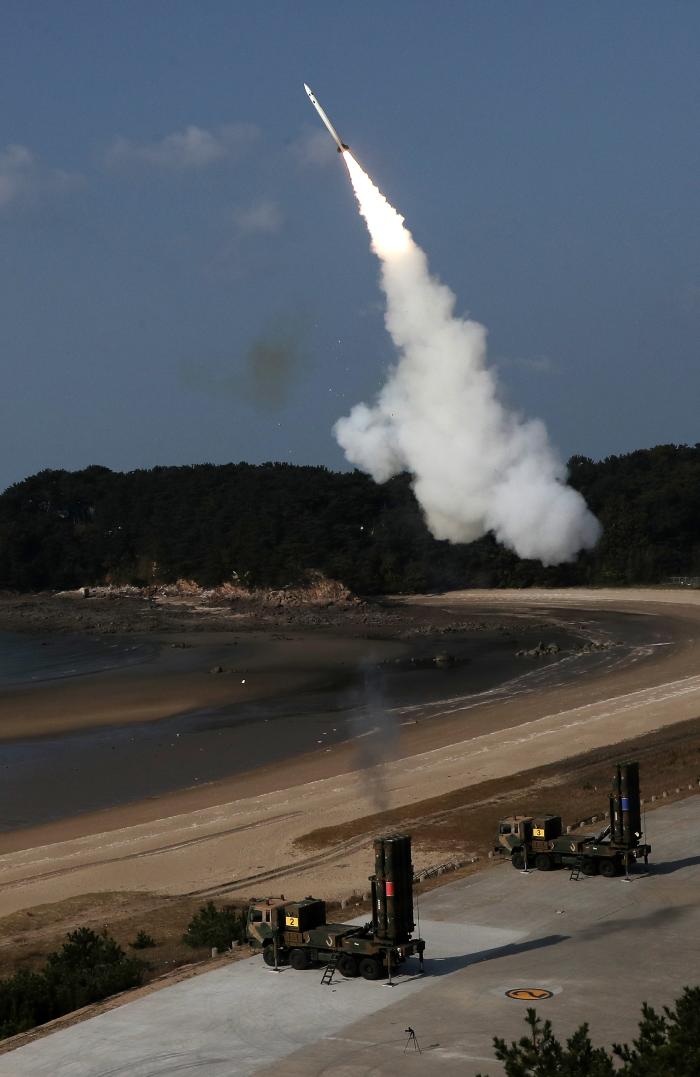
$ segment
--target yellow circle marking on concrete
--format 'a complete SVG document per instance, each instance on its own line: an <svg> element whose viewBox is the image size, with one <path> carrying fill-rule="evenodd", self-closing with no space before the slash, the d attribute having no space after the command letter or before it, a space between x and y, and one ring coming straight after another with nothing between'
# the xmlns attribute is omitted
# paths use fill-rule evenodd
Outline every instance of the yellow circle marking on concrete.
<svg viewBox="0 0 700 1077"><path fill-rule="evenodd" d="M505 993L507 997L518 1000L533 1001L540 1001L553 997L553 992L542 988L520 988L509 990Z"/></svg>

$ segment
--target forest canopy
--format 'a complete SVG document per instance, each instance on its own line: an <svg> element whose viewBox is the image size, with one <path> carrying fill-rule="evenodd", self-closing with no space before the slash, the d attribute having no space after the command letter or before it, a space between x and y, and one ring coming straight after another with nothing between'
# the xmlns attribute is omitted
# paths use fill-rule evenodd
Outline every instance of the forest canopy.
<svg viewBox="0 0 700 1077"><path fill-rule="evenodd" d="M8 488L0 497L0 588L23 591L62 589L105 583L149 585L187 578L209 587L233 579L254 587L279 587L302 580L310 570L319 570L361 594L438 590L453 587L477 587L653 584L675 577L700 577L700 446L663 445L597 461L578 455L569 460L570 484L580 491L604 527L598 547L570 564L545 569L539 562L522 560L496 544L491 535L471 544L453 545L430 537L406 474L379 486L360 471L336 473L325 468L274 463L163 467L120 473L95 465L80 471L45 470Z"/></svg>

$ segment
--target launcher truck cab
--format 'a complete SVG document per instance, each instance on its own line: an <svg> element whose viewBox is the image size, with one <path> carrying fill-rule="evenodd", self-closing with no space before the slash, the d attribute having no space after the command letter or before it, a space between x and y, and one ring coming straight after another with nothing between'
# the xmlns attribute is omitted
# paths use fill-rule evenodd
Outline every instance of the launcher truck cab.
<svg viewBox="0 0 700 1077"><path fill-rule="evenodd" d="M610 799L609 824L597 834L564 833L561 816L549 815L538 817L517 815L501 820L494 852L503 857L508 857L515 868L521 870L527 866L533 866L542 871L564 866L579 870L585 875L601 874L606 877L618 876L640 858L647 864L651 846L642 842L641 810L638 762L617 764L614 771Z"/></svg>
<svg viewBox="0 0 700 1077"><path fill-rule="evenodd" d="M252 950L261 952L265 964L274 967L289 965L298 971L321 965L334 964L343 976L375 980L396 971L406 957L416 954L423 969L424 940L413 938L413 870L411 862L411 839L407 836L388 836L374 841L375 873L370 879L372 886L372 921L362 926L327 922L325 901L311 897L298 901L288 901L280 897L254 901L247 910L247 939Z"/></svg>

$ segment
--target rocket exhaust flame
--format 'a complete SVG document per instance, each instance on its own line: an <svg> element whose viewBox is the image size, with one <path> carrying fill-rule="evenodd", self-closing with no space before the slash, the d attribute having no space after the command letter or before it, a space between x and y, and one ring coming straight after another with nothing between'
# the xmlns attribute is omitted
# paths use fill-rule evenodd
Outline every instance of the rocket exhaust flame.
<svg viewBox="0 0 700 1077"><path fill-rule="evenodd" d="M372 407L361 402L335 424L334 433L348 460L382 483L405 469L412 473L414 490L433 536L455 543L472 541L488 532L521 557L537 559L547 566L574 559L579 550L594 547L602 530L579 493L566 485L566 470L551 445L543 423L510 413L499 399L494 372L486 366L486 329L477 322L454 315L454 293L430 274L426 258L401 218L343 145L342 155L381 267L381 285L386 297L385 324L400 356Z"/></svg>
<svg viewBox="0 0 700 1077"><path fill-rule="evenodd" d="M382 259L402 254L408 254L413 244L411 235L404 225L404 219L390 204L358 164L349 151L344 151L343 155L360 208L361 215L365 218L372 241L372 249Z"/></svg>

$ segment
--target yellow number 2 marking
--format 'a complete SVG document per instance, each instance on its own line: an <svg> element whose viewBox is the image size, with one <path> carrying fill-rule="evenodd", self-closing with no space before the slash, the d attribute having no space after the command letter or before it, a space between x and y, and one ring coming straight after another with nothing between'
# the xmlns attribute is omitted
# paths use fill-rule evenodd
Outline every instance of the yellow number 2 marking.
<svg viewBox="0 0 700 1077"><path fill-rule="evenodd" d="M540 988L521 988L519 989L513 989L506 992L507 997L512 998L517 1000L534 1001L547 999L553 997L553 992Z"/></svg>

